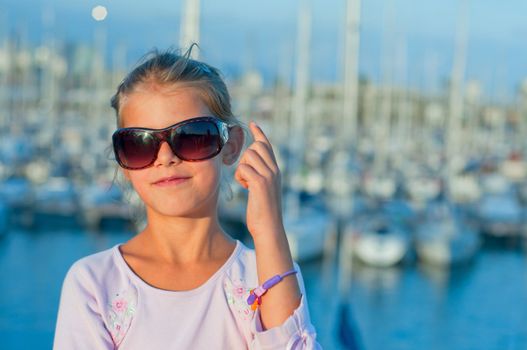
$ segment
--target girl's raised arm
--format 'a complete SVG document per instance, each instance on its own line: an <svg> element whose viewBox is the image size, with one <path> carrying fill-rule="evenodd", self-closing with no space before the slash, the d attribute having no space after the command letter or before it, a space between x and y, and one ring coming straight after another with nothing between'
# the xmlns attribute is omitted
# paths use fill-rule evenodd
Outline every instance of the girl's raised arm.
<svg viewBox="0 0 527 350"><path fill-rule="evenodd" d="M271 144L263 132L255 123L251 122L249 126L254 139L254 141L243 154L235 174L235 178L244 188L249 189L247 213L247 228L253 238L255 247L259 284L261 285L273 276L282 274L294 268L300 273L298 266L293 262L283 223L281 204L281 177ZM294 316L295 310L301 310L307 314L307 307L301 303L306 297L302 295L297 276L293 274L286 277L280 282L268 290L262 297L262 301L256 316L261 317L262 331L283 325L290 317ZM306 326L314 338L314 328L308 323ZM300 333L307 330L299 329Z"/></svg>

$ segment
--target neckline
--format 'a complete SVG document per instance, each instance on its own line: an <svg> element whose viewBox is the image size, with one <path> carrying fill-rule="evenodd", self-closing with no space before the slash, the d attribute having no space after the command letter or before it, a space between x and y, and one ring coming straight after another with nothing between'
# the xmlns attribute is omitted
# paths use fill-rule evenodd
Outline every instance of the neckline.
<svg viewBox="0 0 527 350"><path fill-rule="evenodd" d="M237 257L241 249L241 242L237 239L235 239L236 245L232 253L226 261L211 277L198 287L190 290L178 291L164 289L156 287L148 283L135 273L125 260L119 248L123 244L121 243L115 245L112 249L117 263L136 284L141 286L146 290L161 294L167 295L184 297L193 295L199 293L207 288L221 275L223 271L227 269Z"/></svg>

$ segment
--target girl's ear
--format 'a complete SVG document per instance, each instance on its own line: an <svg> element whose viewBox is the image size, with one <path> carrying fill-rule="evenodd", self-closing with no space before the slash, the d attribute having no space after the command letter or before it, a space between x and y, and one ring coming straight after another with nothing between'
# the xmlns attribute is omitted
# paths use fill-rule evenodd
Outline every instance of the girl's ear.
<svg viewBox="0 0 527 350"><path fill-rule="evenodd" d="M238 126L232 126L229 131L229 140L225 145L222 151L223 157L223 163L227 165L231 165L235 163L238 158L243 147L245 136L244 138L244 133L242 128Z"/></svg>

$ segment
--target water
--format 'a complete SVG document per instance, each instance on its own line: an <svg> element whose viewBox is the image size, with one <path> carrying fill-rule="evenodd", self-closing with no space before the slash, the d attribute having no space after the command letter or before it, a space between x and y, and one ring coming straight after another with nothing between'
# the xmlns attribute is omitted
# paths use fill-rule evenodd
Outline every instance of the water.
<svg viewBox="0 0 527 350"><path fill-rule="evenodd" d="M0 273L2 277L0 282L0 336L2 349L51 349L55 323L59 300L62 281L70 265L79 258L99 250L105 249L120 241L127 239L129 235L122 233L111 235L103 235L77 231L47 232L43 231L35 232L14 231L10 233L0 241Z"/></svg>
<svg viewBox="0 0 527 350"><path fill-rule="evenodd" d="M317 330L318 340L325 349L346 349L339 341L340 313L346 305L350 308L345 313L349 322L343 331L349 336L352 330L359 349L527 349L527 287L525 254L520 247L486 245L472 264L449 272L427 268L411 260L393 269L372 269L354 264L352 276L339 294L338 284L340 271L331 259L307 262L300 264L304 278L312 321ZM129 238L129 233L97 234L83 231L50 231L33 232L13 231L0 240L0 306L0 336L2 349L51 349L62 280L69 266L80 257L108 248Z"/></svg>
<svg viewBox="0 0 527 350"><path fill-rule="evenodd" d="M473 263L448 271L420 264L411 260L396 268L382 269L353 265L351 280L333 303L325 290L335 288L333 284L324 286L329 277L320 277L324 272L314 263L302 268L309 280L311 293L310 305L314 322L321 326L331 324L330 328L321 328L321 342L331 345L330 349L345 349L333 340L338 333L337 315L342 305L347 304L351 311L348 315L351 323L347 330L354 330L358 349L461 349L527 349L527 294L526 261L524 253L519 245L503 245L494 243L486 243ZM336 279L338 272L335 268L334 274ZM325 315L329 310L332 315Z"/></svg>

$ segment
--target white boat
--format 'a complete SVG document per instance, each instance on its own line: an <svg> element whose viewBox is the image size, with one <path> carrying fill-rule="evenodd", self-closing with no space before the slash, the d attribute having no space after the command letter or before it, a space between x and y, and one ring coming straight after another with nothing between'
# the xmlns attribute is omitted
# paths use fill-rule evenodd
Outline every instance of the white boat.
<svg viewBox="0 0 527 350"><path fill-rule="evenodd" d="M518 194L515 187L509 178L500 173L494 173L482 177L481 181L484 194L476 206L475 215L482 233L498 237L507 237L519 235L523 229L523 210L521 204L521 193Z"/></svg>
<svg viewBox="0 0 527 350"><path fill-rule="evenodd" d="M380 206L373 212L362 213L361 215L351 219L344 229L344 235L351 235L351 253L363 263L371 266L380 267L386 267L393 266L401 262L408 252L410 245L410 240L407 230L413 218L413 212L408 205L401 201L391 201Z"/></svg>
<svg viewBox="0 0 527 350"><path fill-rule="evenodd" d="M379 267L387 267L395 265L402 261L408 250L408 240L406 236L403 232L385 224L374 222L363 228L358 230L352 228L348 228L346 234L352 235L352 254L362 262L368 265Z"/></svg>
<svg viewBox="0 0 527 350"><path fill-rule="evenodd" d="M478 222L483 233L498 237L515 236L521 234L523 227L523 212L518 197L512 192L499 194L489 194L483 197L478 204L477 209Z"/></svg>
<svg viewBox="0 0 527 350"><path fill-rule="evenodd" d="M391 176L386 176L366 175L363 180L363 189L368 197L376 199L385 200L393 198L397 188L397 184L395 178Z"/></svg>
<svg viewBox="0 0 527 350"><path fill-rule="evenodd" d="M480 246L480 238L477 232L466 224L463 221L453 207L447 203L441 203L432 205L427 213L427 217L419 226L416 231L415 241L417 257L423 262L445 267L467 262L474 257Z"/></svg>
<svg viewBox="0 0 527 350"><path fill-rule="evenodd" d="M419 207L424 204L438 196L441 190L441 182L439 178L430 176L419 176L412 178L407 178L406 182L406 186L407 192L411 200Z"/></svg>
<svg viewBox="0 0 527 350"><path fill-rule="evenodd" d="M519 183L523 181L527 176L527 163L522 159L521 154L514 152L500 165L500 171L505 177L511 181Z"/></svg>
<svg viewBox="0 0 527 350"><path fill-rule="evenodd" d="M481 193L480 186L475 176L471 174L462 174L451 177L449 183L449 198L454 202L464 204L469 204L474 203L481 198Z"/></svg>

